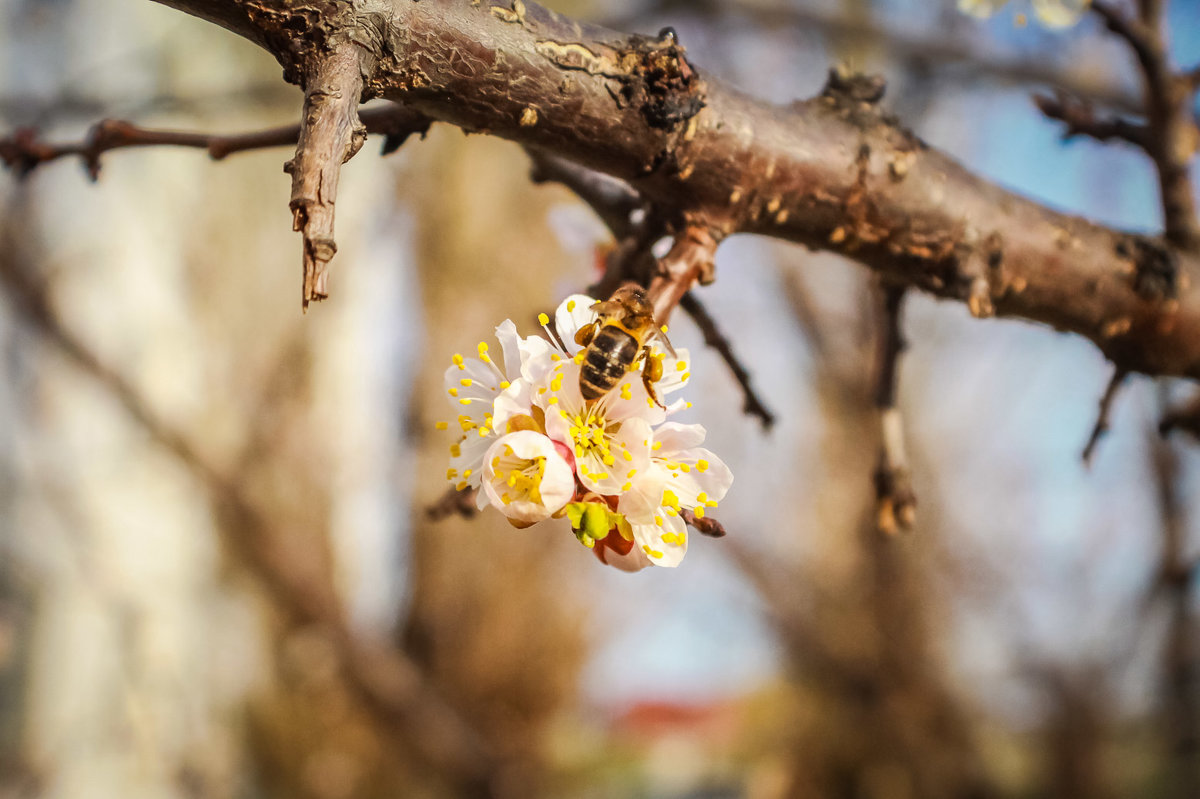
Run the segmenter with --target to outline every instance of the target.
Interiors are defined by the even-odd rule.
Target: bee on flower
[[[456,423],[439,423],[440,429],[455,429],[447,478],[458,491],[474,489],[480,509],[490,504],[520,528],[550,519],[565,519],[579,541],[592,550],[602,562],[632,572],[652,565],[676,567],[686,552],[688,537],[683,511],[702,517],[728,492],[733,474],[716,455],[700,446],[706,434],[703,426],[666,422],[669,416],[691,404],[667,397],[685,388],[690,378],[688,352],[672,348],[640,290],[625,287],[603,303],[581,294],[566,298],[555,311],[553,327],[549,315],[539,317],[546,335],[520,338],[509,319],[496,328],[502,359],[497,364],[486,341],[479,344],[476,358],[456,354],[444,377],[447,395],[458,413]]]

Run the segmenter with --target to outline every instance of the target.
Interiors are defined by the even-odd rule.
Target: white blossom
[[[1040,23],[1049,28],[1065,28],[1076,24],[1090,5],[1090,0],[1031,0],[1032,11]],[[958,0],[957,7],[962,12],[978,18],[990,17],[1006,5],[1009,0]]]
[[[575,486],[571,466],[559,451],[551,439],[534,431],[522,430],[497,437],[485,456],[482,482],[483,492],[491,503],[501,509],[508,518],[519,525],[529,525],[549,518],[563,508],[575,493]]]
[[[685,388],[691,376],[687,350],[671,351],[656,334],[647,336],[648,349],[612,389],[597,399],[585,400],[580,389],[580,371],[585,349],[575,338],[586,325],[598,322],[593,298],[572,294],[557,307],[553,329],[546,314],[539,318],[548,335],[521,338],[509,319],[495,329],[503,354],[503,367],[490,358],[488,344],[480,342],[477,359],[456,355],[445,377],[447,393],[458,412],[455,426],[461,433],[451,448],[449,478],[458,490],[477,489],[477,505],[492,505],[520,528],[552,518],[566,518],[576,536],[606,564],[631,572],[653,565],[677,566],[686,551],[687,530],[681,514],[686,509],[701,517],[724,497],[733,477],[723,462],[703,447],[704,427],[666,422],[667,417],[690,404],[680,398],[662,408],[662,397]],[[658,360],[662,375],[650,385],[642,372],[647,358]]]

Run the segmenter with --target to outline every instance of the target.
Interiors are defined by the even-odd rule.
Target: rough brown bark
[[[680,225],[707,226],[719,236],[740,232],[765,234],[846,255],[902,283],[969,304],[975,314],[1022,317],[1087,337],[1123,370],[1200,378],[1200,260],[1157,239],[1130,235],[1047,209],[982,180],[911,134],[877,107],[880,86],[838,78],[818,97],[783,108],[755,100],[694,69],[675,37],[626,36],[575,21],[521,0],[498,6],[490,0],[373,0],[356,5],[267,0],[166,0],[169,5],[216,22],[272,51],[297,82],[334,41],[353,41],[377,62],[365,81],[365,96],[398,100],[434,119],[519,141],[626,180],[651,201],[676,213]]]

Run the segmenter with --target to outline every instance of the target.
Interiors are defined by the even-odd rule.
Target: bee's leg
[[[646,345],[643,349],[641,357],[643,361],[642,374],[643,383],[651,399],[661,408],[666,410],[666,406],[661,402],[653,385],[662,378],[663,371],[661,359],[652,357],[650,346]]]
[[[591,322],[580,328],[575,335],[574,339],[576,344],[585,347],[589,345],[595,334],[597,325],[596,322]]]

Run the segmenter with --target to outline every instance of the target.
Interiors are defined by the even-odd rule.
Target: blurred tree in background
[[[759,237],[733,237],[720,246],[716,279],[672,317],[672,339],[695,359],[687,421],[700,421],[738,478],[720,511],[726,539],[696,538],[683,566],[628,575],[600,567],[563,529],[512,529],[497,515],[430,514],[445,489],[442,374],[452,352],[469,350],[506,316],[531,333],[537,313],[596,281],[611,234],[545,160],[513,143],[439,124],[380,159],[377,135],[341,172],[332,298],[298,314],[295,234],[286,227],[285,149],[252,147],[216,164],[193,150],[154,146],[98,154],[95,121],[126,118],[149,130],[243,133],[294,124],[303,98],[264,51],[218,27],[162,6],[71,0],[13,0],[0,7],[0,153],[12,170],[0,198],[0,797],[855,797],[1200,797],[1200,518],[1192,380],[1127,376],[1088,341],[1024,322],[979,319],[986,296],[942,304],[835,255]],[[670,24],[692,62],[761,98],[785,104],[820,92],[831,64],[886,77],[889,109],[926,142],[1017,193],[1122,230],[1160,233],[1182,260],[1193,245],[1167,168],[1192,159],[1200,72],[1184,72],[1164,106],[1163,68],[1200,64],[1200,5],[1190,0],[1097,3],[1077,25],[1054,31],[1026,22],[1020,2],[981,23],[947,3],[895,0],[561,0],[555,12],[651,35]],[[714,348],[706,318],[716,321],[775,424],[741,411],[747,399]],[[95,184],[45,142],[78,142]],[[1183,143],[1168,153],[1154,137],[1170,121]]]

